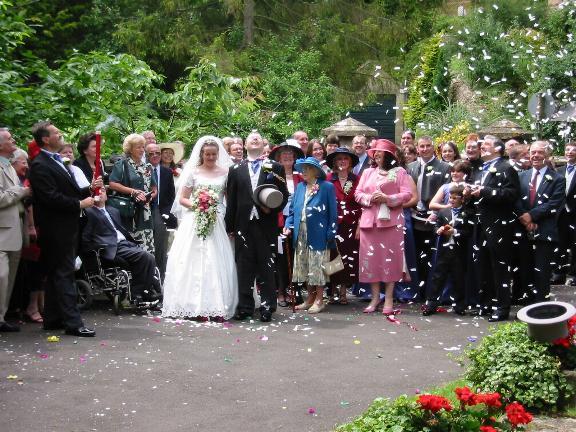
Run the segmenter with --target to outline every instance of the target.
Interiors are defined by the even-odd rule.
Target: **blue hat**
[[[308,165],[312,166],[318,170],[319,174],[319,178],[324,179],[326,178],[326,174],[323,169],[318,160],[313,157],[308,157],[304,159],[297,159],[295,163],[295,168],[298,172],[302,172],[303,166],[304,165]]]
[[[351,158],[351,169],[356,165],[357,165],[359,161],[359,157],[349,149],[345,147],[338,147],[330,154],[326,158],[326,163],[332,170],[333,168],[334,160],[339,154],[343,154]]]

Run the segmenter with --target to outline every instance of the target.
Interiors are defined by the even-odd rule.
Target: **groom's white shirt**
[[[252,166],[251,162],[256,159],[248,159],[248,168],[250,176],[252,189],[253,193],[256,188],[258,184],[259,174],[260,176],[260,171],[262,168],[262,164],[260,164],[259,168],[255,172],[252,170]],[[257,219],[258,221],[259,217],[258,212],[255,205],[252,208],[249,220]]]

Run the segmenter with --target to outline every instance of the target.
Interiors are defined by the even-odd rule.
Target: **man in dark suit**
[[[359,162],[355,165],[353,169],[353,173],[359,177],[361,176],[363,172],[366,168],[370,167],[371,160],[367,153],[368,146],[365,135],[358,135],[353,138],[352,143],[352,149],[354,153],[358,156]]]
[[[480,304],[479,315],[490,315],[489,322],[508,320],[511,301],[510,287],[512,278],[510,261],[511,257],[513,227],[516,217],[514,210],[514,205],[519,196],[519,187],[518,172],[502,157],[505,149],[504,144],[499,138],[491,135],[486,135],[481,145],[481,155],[483,162],[482,175],[477,178],[475,185],[465,188],[465,196],[471,197],[474,201],[478,218],[478,232],[477,247],[479,251],[477,274],[482,278],[480,282]]]
[[[131,294],[135,304],[139,304],[143,301],[153,301],[160,298],[153,288],[156,264],[154,256],[140,247],[122,225],[119,212],[113,207],[106,207],[107,194],[103,187],[100,192],[100,197],[95,206],[86,210],[87,223],[82,232],[82,250],[87,251],[97,250],[104,247],[102,258],[112,262],[122,260],[121,265],[125,262],[132,274]]]
[[[423,315],[428,316],[434,314],[439,304],[442,290],[450,276],[452,284],[452,293],[451,297],[455,313],[459,315],[465,315],[465,290],[466,270],[468,258],[468,241],[472,232],[473,224],[471,218],[473,211],[470,207],[466,208],[463,205],[463,195],[464,187],[460,185],[450,186],[449,203],[451,207],[440,210],[436,221],[436,232],[440,237],[440,242],[436,264],[430,282],[426,288],[426,303],[423,308]]]
[[[157,185],[157,194],[151,203],[154,227],[153,225],[156,264],[163,280],[166,268],[168,248],[168,233],[167,229],[173,229],[177,228],[177,222],[175,216],[170,212],[175,198],[175,189],[172,171],[160,164],[161,156],[160,147],[154,143],[146,145],[147,160],[151,163],[153,170],[152,174]]]
[[[269,322],[273,313],[276,309],[276,287],[274,273],[274,251],[277,246],[278,224],[278,214],[286,204],[288,197],[284,168],[279,164],[262,158],[264,143],[259,133],[252,133],[246,139],[247,158],[239,164],[232,166],[229,172],[227,184],[227,206],[225,218],[227,232],[235,239],[235,253],[238,273],[239,301],[235,319],[242,320],[252,316],[254,309],[253,286],[256,276],[260,283],[260,294],[261,298],[260,317],[261,322]],[[253,189],[262,184],[274,184],[283,195],[283,204],[274,210],[261,206],[257,206],[253,199]]]
[[[576,284],[574,277],[576,274],[576,179],[576,142],[573,141],[566,144],[564,153],[567,160],[566,166],[558,168],[557,173],[561,176],[565,178],[566,185],[565,194],[565,205],[559,209],[558,219],[559,245],[557,260],[558,267],[555,272],[552,278],[552,283],[557,284],[562,284],[566,282],[566,276],[569,275],[573,277],[571,282],[572,286]]]
[[[94,201],[90,194],[90,188],[80,189],[72,174],[62,162],[58,153],[63,143],[61,132],[50,122],[45,121],[35,124],[32,130],[35,141],[41,150],[32,163],[30,169],[30,181],[33,192],[35,220],[39,227],[39,242],[41,250],[41,262],[47,277],[45,294],[44,325],[45,330],[65,329],[66,334],[77,336],[90,337],[95,335],[95,331],[84,326],[77,304],[77,291],[74,278],[76,253],[78,242],[79,221],[82,210],[94,206]],[[104,186],[100,177],[92,182],[91,188]]]
[[[425,283],[421,287],[420,295],[424,294],[432,261],[435,235],[434,230],[434,220],[430,219],[431,213],[429,209],[429,203],[442,185],[450,181],[450,165],[435,157],[432,137],[424,136],[418,139],[417,143],[418,159],[408,165],[407,170],[412,177],[417,186],[419,200],[416,207],[412,209],[415,243],[417,258],[417,267],[419,279]]]
[[[529,155],[532,168],[519,173],[520,195],[516,203],[516,211],[519,223],[518,237],[520,245],[518,249],[520,253],[520,275],[521,286],[529,304],[547,300],[550,293],[550,279],[554,258],[554,252],[558,244],[557,216],[565,201],[566,178],[547,167],[548,157],[551,146],[547,141],[536,141],[530,146]]]

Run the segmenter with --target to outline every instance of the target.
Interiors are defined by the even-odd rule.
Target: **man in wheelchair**
[[[86,224],[82,233],[82,249],[84,253],[88,251],[95,251],[100,254],[101,260],[130,271],[132,275],[131,292],[133,302],[137,307],[145,302],[154,302],[160,300],[161,296],[154,288],[155,278],[155,259],[153,255],[138,246],[135,240],[121,224],[119,210],[106,205],[107,197],[105,188],[101,188],[99,200],[95,202],[95,206],[86,210]]]

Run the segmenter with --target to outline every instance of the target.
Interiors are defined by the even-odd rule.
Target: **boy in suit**
[[[454,306],[454,312],[458,315],[465,315],[465,286],[468,244],[468,240],[472,232],[471,211],[463,206],[463,197],[464,187],[460,185],[451,186],[449,191],[450,195],[449,200],[450,208],[446,208],[439,211],[436,223],[436,233],[441,237],[436,266],[431,278],[431,283],[426,286],[426,302],[422,310],[424,317],[436,313],[443,287],[450,276],[452,281],[452,298]]]

